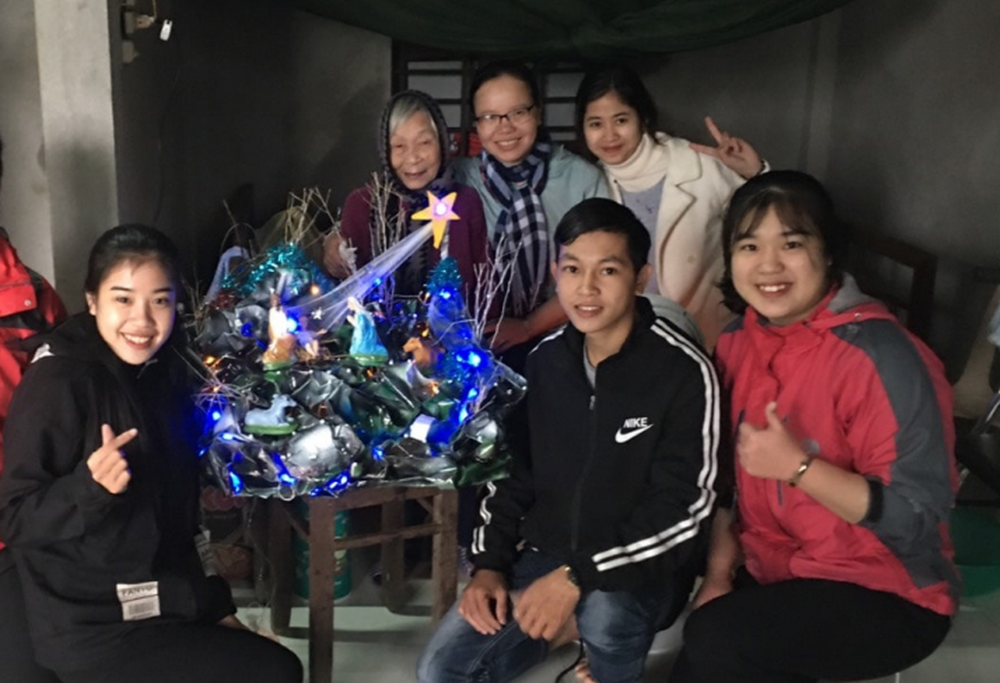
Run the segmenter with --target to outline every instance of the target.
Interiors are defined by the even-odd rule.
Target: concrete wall
[[[97,236],[117,222],[117,197],[110,41],[110,28],[115,16],[104,3],[57,3],[35,0],[35,13],[45,157],[51,201],[50,221],[57,288],[71,310],[82,306],[81,291],[86,272],[86,255]]]
[[[115,101],[118,122],[120,207],[122,219],[149,222],[173,235],[191,257],[191,264],[202,280],[209,278],[230,222],[223,205],[242,186],[253,186],[253,224],[260,225],[267,217],[286,206],[288,193],[310,185],[331,190],[331,202],[338,205],[354,185],[360,184],[377,161],[370,131],[388,94],[390,41],[374,34],[320,19],[265,0],[221,0],[209,3],[192,0],[176,0],[168,6],[175,27],[173,39],[164,44],[149,30],[132,36],[141,56],[132,64],[117,67],[120,82]]]
[[[377,169],[376,132],[381,112],[390,94],[391,66],[391,41],[383,36],[330,21],[320,20],[306,13],[296,12],[292,20],[294,76],[294,105],[290,118],[290,174],[287,189],[308,186],[317,186],[331,190],[331,202],[340,205],[352,189],[367,182],[371,172]]]
[[[86,266],[84,255],[97,235],[115,222],[117,217],[109,33],[110,16],[104,3],[54,3],[41,1],[4,3],[0,11],[0,51],[3,77],[0,81],[0,122],[7,145],[2,219],[10,225],[12,237],[24,260],[51,279],[71,310],[82,306],[81,288]]]
[[[705,116],[711,116],[721,128],[748,140],[776,167],[803,167],[808,161],[813,91],[812,86],[820,22],[811,22],[782,29],[735,43],[706,50],[669,55],[659,60],[644,60],[638,67],[657,104],[660,114],[660,127],[669,133],[700,142],[711,143],[712,139],[703,121]],[[832,51],[827,47],[828,59]]]
[[[942,255],[981,265],[1000,265],[1000,193],[996,192],[1000,176],[1000,80],[1000,42],[1000,4],[989,0],[882,0],[851,3],[843,9],[833,123],[829,135],[835,142],[828,177],[856,216]]]
[[[0,190],[0,224],[8,229],[12,241],[24,261],[51,280],[54,270],[50,224],[50,202],[48,180],[45,166],[34,8],[33,2],[0,2],[0,130],[5,146],[3,157],[5,169]]]

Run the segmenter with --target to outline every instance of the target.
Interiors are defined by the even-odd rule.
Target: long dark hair
[[[614,93],[627,105],[635,110],[638,116],[641,132],[653,136],[658,129],[658,111],[652,97],[636,71],[628,66],[620,65],[606,65],[588,70],[579,84],[575,99],[575,126],[578,139],[592,161],[596,158],[585,146],[584,123],[587,107],[590,103],[610,93]]]
[[[732,277],[732,256],[734,243],[755,231],[769,210],[773,208],[782,224],[820,238],[827,263],[827,278],[831,286],[842,281],[849,236],[847,226],[837,218],[832,199],[819,181],[804,172],[787,170],[769,172],[752,178],[736,191],[732,197],[722,225],[722,243],[724,255],[724,273],[719,285],[723,293],[725,305],[733,311],[742,315],[748,304],[737,292]]]
[[[187,352],[186,336],[180,318],[176,319],[169,337],[155,357],[156,361],[139,370],[128,368],[101,339],[93,317],[85,315],[83,323],[93,356],[107,371],[95,374],[92,399],[94,410],[88,416],[88,453],[100,445],[100,424],[112,424],[119,430],[137,427],[140,431],[136,446],[150,453],[165,446],[152,438],[145,417],[147,413],[160,413],[170,425],[169,434],[160,436],[170,440],[173,448],[192,448],[196,430],[192,397],[196,382],[190,364],[184,359]],[[183,291],[179,250],[169,236],[154,228],[139,224],[125,224],[113,228],[102,234],[91,249],[84,289],[94,296],[110,272],[123,263],[140,264],[154,261],[167,273],[179,297]],[[143,384],[156,387],[157,406],[149,406],[149,393],[137,395],[136,375],[144,376]]]

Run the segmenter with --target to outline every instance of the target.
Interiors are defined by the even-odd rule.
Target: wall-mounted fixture
[[[151,0],[151,8],[149,13],[142,12],[137,7],[137,0],[122,0],[121,11],[121,28],[123,37],[122,48],[122,58],[124,63],[128,64],[134,61],[139,55],[132,37],[136,32],[157,28],[159,40],[166,42],[170,39],[173,28],[173,21],[159,16],[157,0]]]

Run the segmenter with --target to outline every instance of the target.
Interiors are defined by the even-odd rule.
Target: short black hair
[[[719,285],[723,293],[725,305],[733,311],[741,314],[747,309],[747,302],[737,293],[732,277],[732,263],[733,247],[737,241],[753,234],[770,209],[774,210],[784,226],[820,238],[828,264],[827,278],[831,285],[842,282],[849,240],[849,227],[838,219],[832,199],[823,186],[816,178],[803,172],[790,170],[779,170],[762,174],[752,178],[736,191],[730,201],[722,226],[722,244],[724,256],[724,273]]]
[[[589,69],[579,84],[575,99],[575,122],[576,132],[579,140],[584,141],[584,120],[587,107],[590,103],[610,93],[614,93],[627,105],[636,110],[639,120],[641,132],[654,136],[658,129],[658,112],[653,98],[635,70],[625,65],[607,65]]]
[[[475,118],[475,97],[479,89],[488,81],[504,76],[509,76],[522,82],[528,87],[532,100],[532,106],[541,106],[541,95],[537,76],[533,70],[522,62],[507,60],[498,60],[489,62],[479,67],[472,77],[469,98],[469,105]]]
[[[124,262],[142,263],[154,260],[164,269],[177,290],[178,297],[181,293],[181,261],[179,251],[171,239],[164,233],[154,228],[139,224],[124,224],[111,229],[102,234],[91,249],[85,283],[85,292],[92,294],[97,293],[102,283],[112,269]]]
[[[637,273],[648,261],[648,256],[651,246],[651,238],[648,230],[630,209],[610,199],[594,197],[586,199],[571,208],[563,217],[556,228],[554,239],[557,247],[570,245],[579,237],[585,234],[598,231],[619,234],[625,237],[628,254]]]

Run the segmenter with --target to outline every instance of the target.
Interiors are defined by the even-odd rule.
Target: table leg
[[[331,683],[333,667],[334,605],[334,583],[336,566],[335,507],[330,499],[315,498],[310,500],[310,555],[309,570],[310,588],[309,611],[309,663],[311,683]]]
[[[402,610],[405,600],[405,576],[404,541],[398,538],[381,543],[382,586],[381,584],[384,605],[392,612],[398,612]],[[404,501],[396,499],[383,503],[381,513],[381,528],[383,533],[389,533],[396,532],[404,527]]]
[[[442,528],[433,538],[432,580],[433,590],[432,618],[435,623],[450,609],[456,598],[458,549],[457,536],[458,493],[454,490],[444,490],[434,497],[434,522]]]
[[[270,590],[271,630],[280,635],[288,635],[289,631],[294,575],[293,561],[291,549],[292,530],[283,507],[286,503],[280,499],[273,498],[266,500],[268,533],[267,552],[270,565]]]

